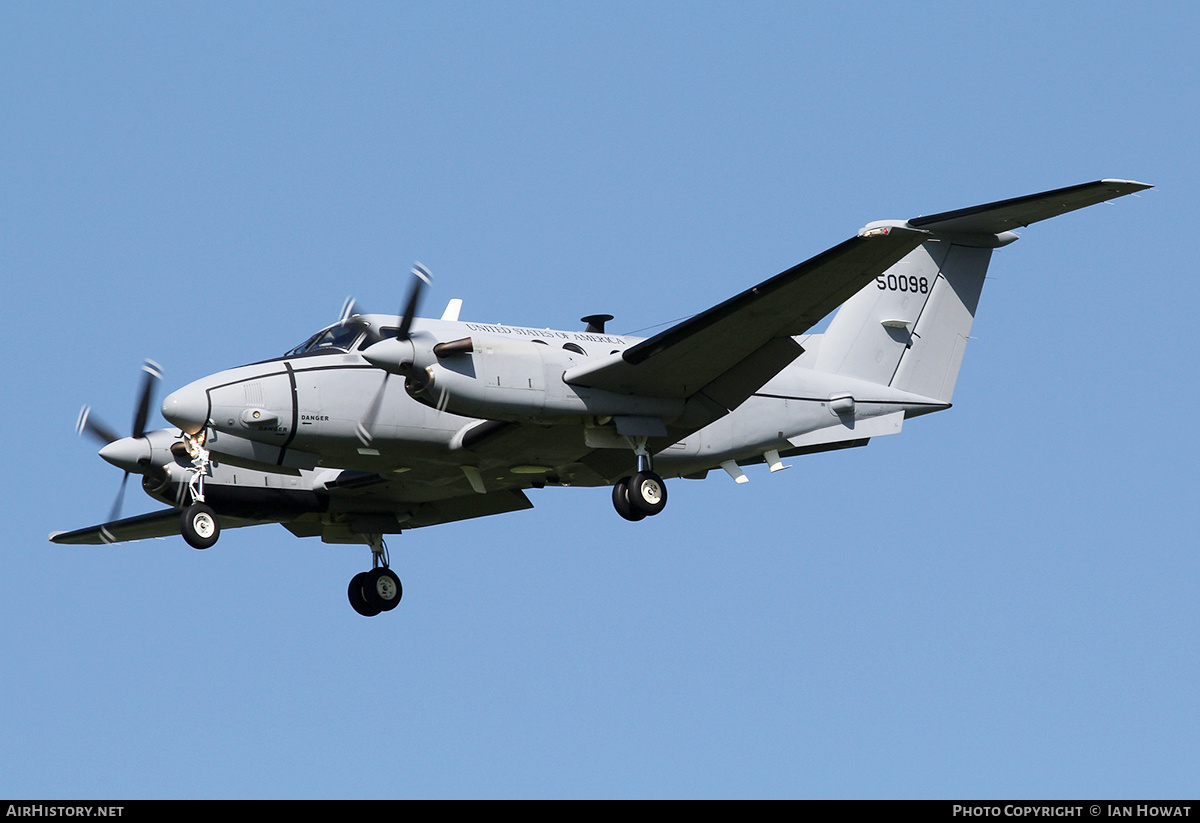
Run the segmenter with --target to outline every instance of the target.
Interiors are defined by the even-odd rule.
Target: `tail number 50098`
[[[929,287],[929,278],[905,275],[887,274],[875,278],[878,289],[883,290],[927,294]]]

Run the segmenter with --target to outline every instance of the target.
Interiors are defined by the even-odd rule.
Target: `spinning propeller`
[[[412,271],[413,279],[406,302],[400,316],[400,324],[394,336],[377,342],[362,353],[370,363],[386,371],[381,385],[358,428],[359,439],[367,446],[372,439],[371,432],[375,425],[391,373],[405,376],[406,387],[411,393],[420,391],[425,388],[428,378],[420,361],[433,362],[436,358],[435,341],[420,339],[428,336],[425,332],[412,332],[412,325],[425,289],[432,284],[432,278],[427,268],[418,262],[413,265]]]
[[[405,341],[410,340],[410,332],[412,321],[418,308],[421,297],[425,287],[432,285],[432,279],[430,273],[421,263],[417,262],[413,267],[412,272],[414,278],[407,302],[401,316],[401,323],[396,335],[396,340]]]
[[[122,482],[110,513],[110,520],[119,519],[124,497],[127,480],[131,472],[145,473],[150,469],[152,448],[145,430],[156,383],[162,379],[161,366],[148,358],[141,369],[145,374],[135,411],[131,436],[122,438],[110,427],[95,417],[87,404],[82,407],[76,426],[77,434],[86,434],[104,444],[98,453],[106,461],[124,470]]]

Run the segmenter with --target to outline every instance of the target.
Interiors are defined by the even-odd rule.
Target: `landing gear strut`
[[[371,535],[371,545],[373,556],[373,569],[356,575],[351,579],[348,589],[348,598],[353,609],[362,616],[371,617],[393,609],[398,605],[402,597],[402,587],[399,578],[388,566],[386,545],[381,536]]]

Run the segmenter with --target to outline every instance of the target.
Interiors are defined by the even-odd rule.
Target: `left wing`
[[[627,394],[684,399],[702,393],[727,410],[733,409],[804,351],[791,337],[802,334],[927,239],[928,233],[892,226],[865,232],[619,353],[568,370],[563,377],[567,384]]]
[[[181,535],[181,509],[170,508],[71,531],[52,532],[49,536],[50,541],[61,544],[97,545]],[[235,528],[273,522],[221,516],[221,528]]]

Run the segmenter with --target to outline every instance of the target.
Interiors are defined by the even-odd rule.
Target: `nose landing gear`
[[[184,434],[183,445],[192,460],[188,485],[181,490],[181,494],[191,496],[192,503],[184,509],[181,515],[181,534],[187,543],[194,548],[202,550],[209,548],[217,542],[220,534],[220,526],[215,511],[206,504],[203,491],[205,478],[210,470],[211,458],[208,450],[204,448],[204,436],[202,432],[195,435]]]

